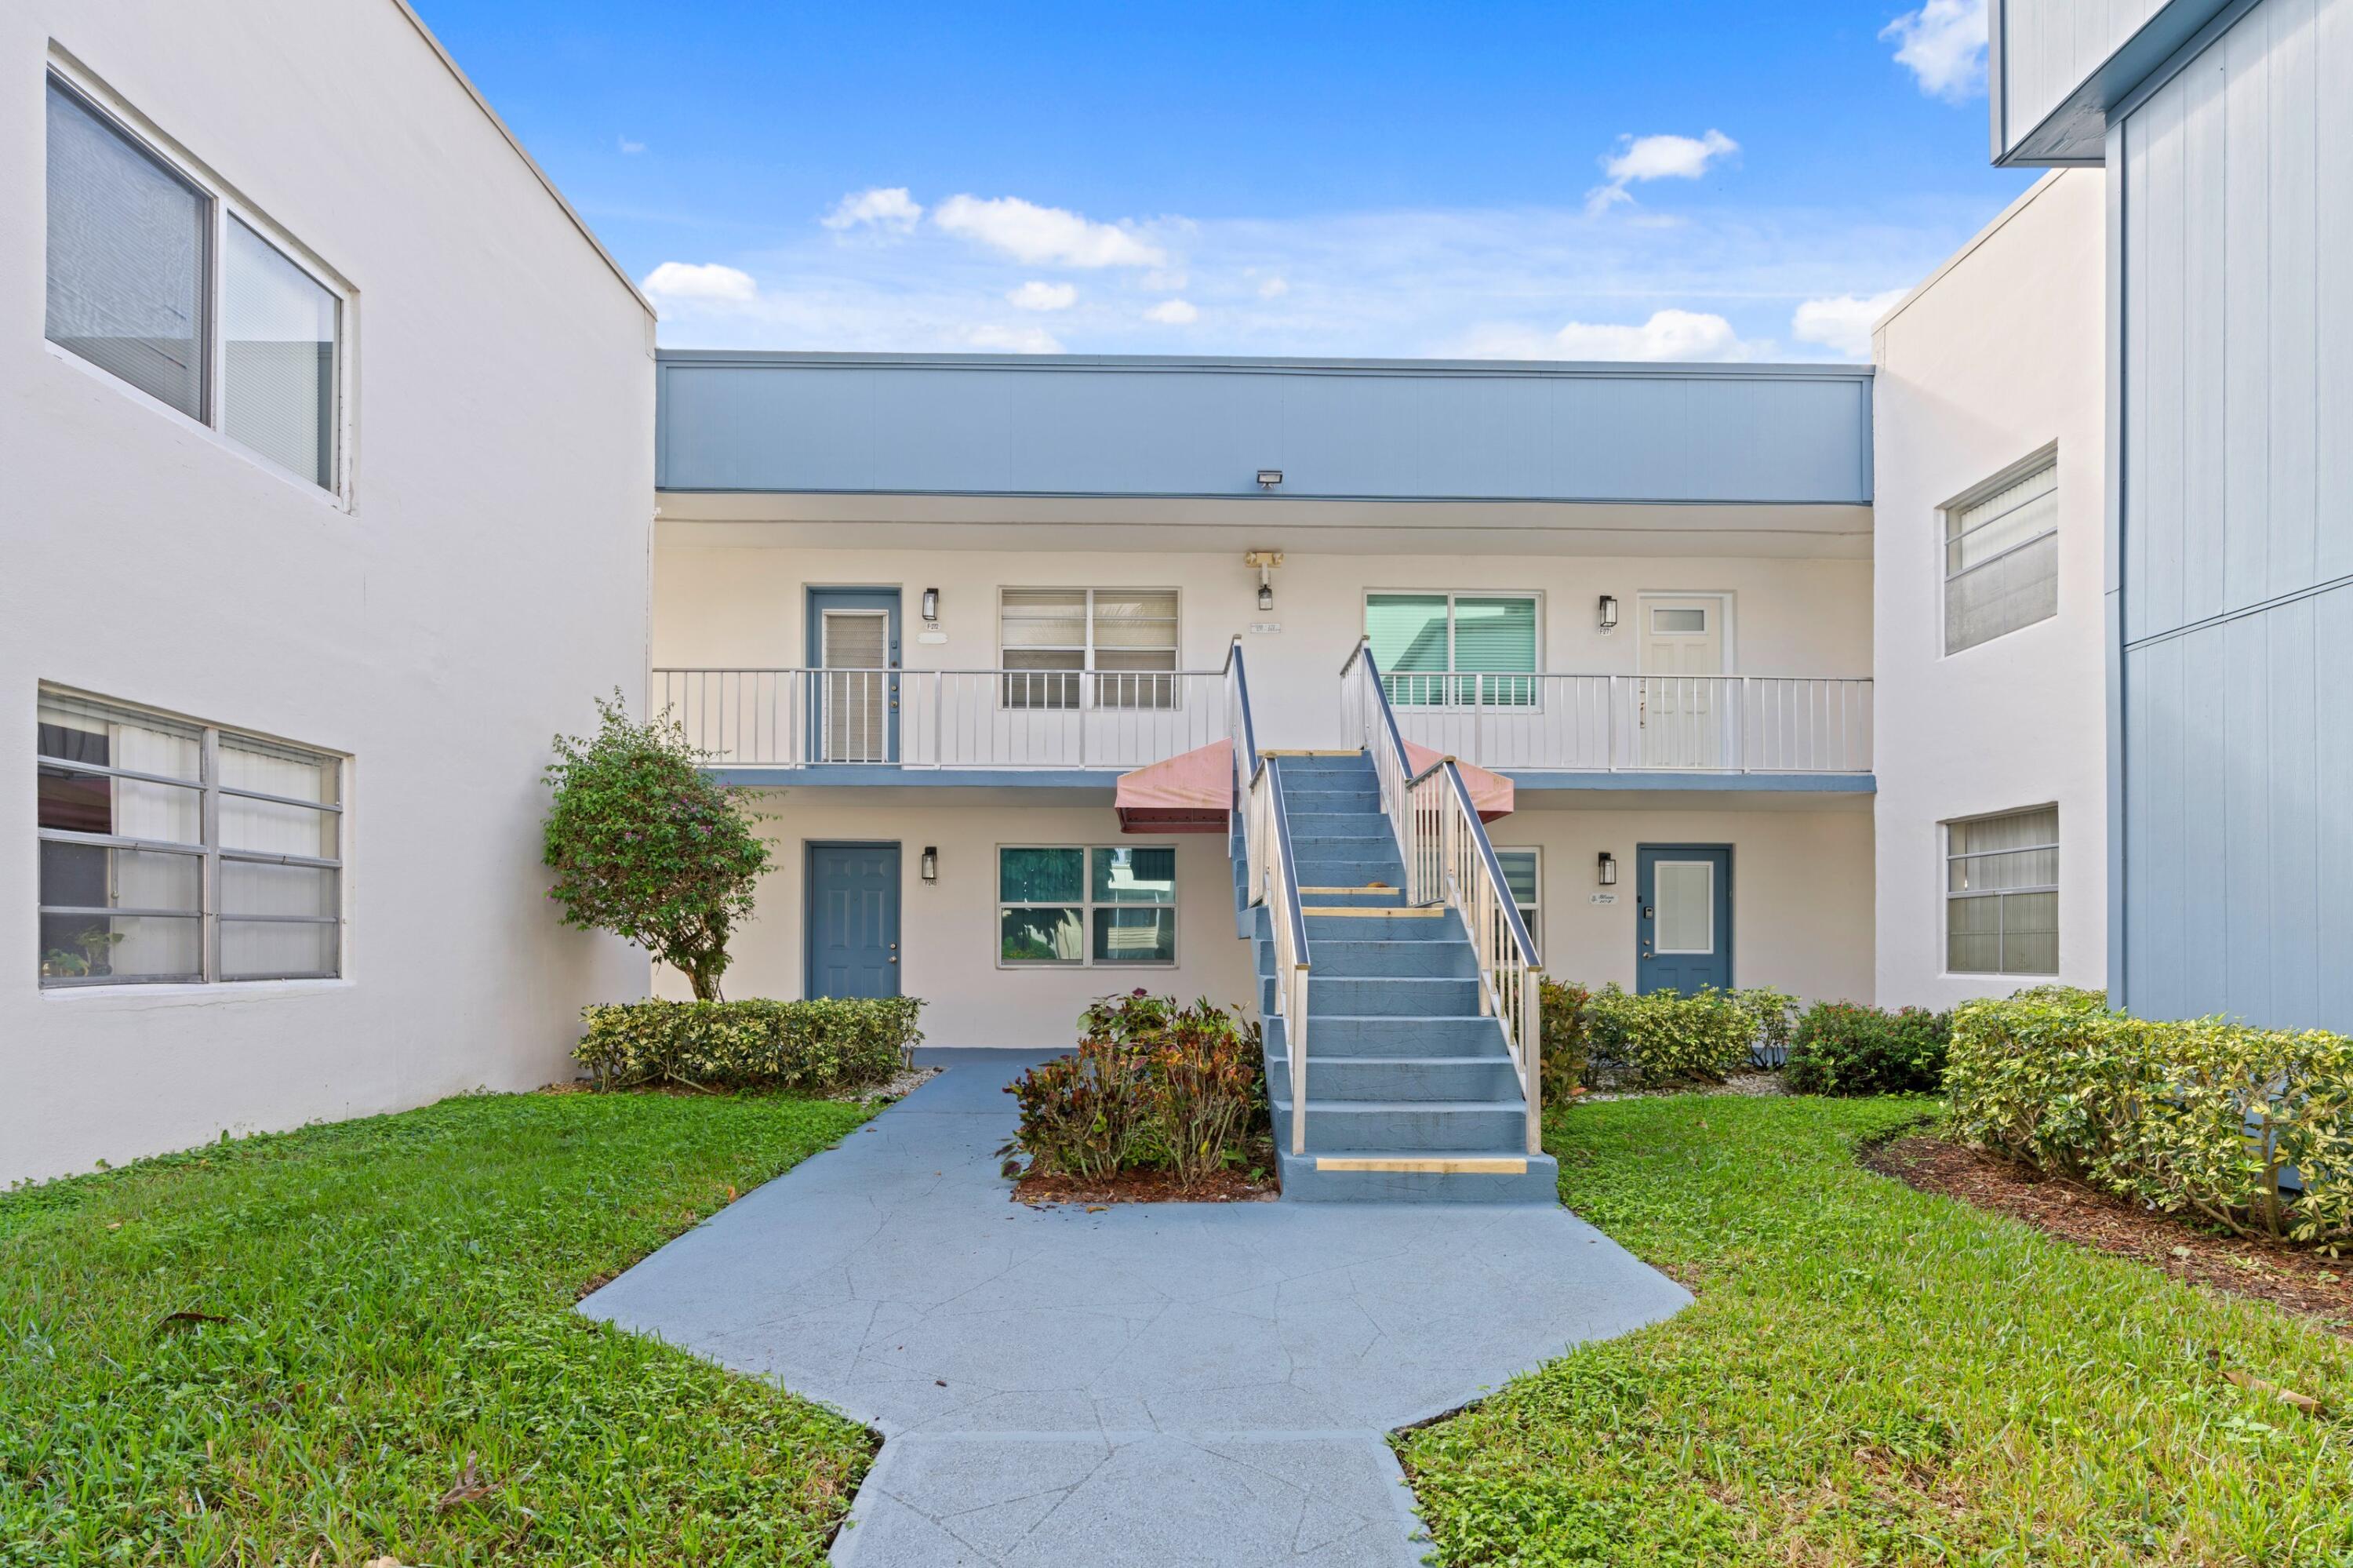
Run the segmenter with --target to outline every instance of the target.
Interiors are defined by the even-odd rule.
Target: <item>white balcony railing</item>
[[[1754,676],[1387,673],[1382,678],[1398,725],[1406,739],[1493,769],[1591,771],[1670,770],[1738,773],[1863,773],[1872,768],[1872,680]]]
[[[883,763],[918,768],[1128,769],[1162,760],[1228,736],[1228,696],[1224,672],[920,671],[871,669],[662,669],[652,671],[652,706],[679,719],[691,745],[724,765],[793,768]]]

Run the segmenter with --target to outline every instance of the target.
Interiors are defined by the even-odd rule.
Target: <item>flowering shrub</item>
[[[1075,1053],[1040,1065],[1007,1087],[1019,1105],[1019,1128],[1003,1153],[1027,1155],[1029,1171],[1095,1180],[1136,1169],[1166,1169],[1180,1187],[1190,1187],[1240,1158],[1247,1138],[1266,1120],[1259,1026],[1203,999],[1187,1007],[1140,989],[1126,996],[1098,1000],[1081,1015],[1082,1038]]]
[[[1951,1025],[1951,1015],[1910,1006],[1894,1012],[1850,1001],[1817,1002],[1799,1019],[1787,1062],[1787,1085],[1795,1093],[1844,1096],[1935,1092],[1943,1085]]]
[[[923,1036],[916,1025],[920,998],[796,1000],[756,999],[728,1002],[650,1001],[585,1007],[586,1034],[573,1053],[603,1087],[628,1087],[666,1082],[709,1087],[775,1087],[825,1094],[883,1083],[902,1068]]]
[[[2002,1001],[1967,1001],[1954,1011],[1947,1086],[1951,1130],[1961,1139],[2168,1212],[2190,1212],[2238,1232],[2329,1244],[2353,1240],[2353,1039],[2324,1032],[2263,1031],[2217,1019],[2157,1022],[2110,1010],[2097,993],[2043,986]]]

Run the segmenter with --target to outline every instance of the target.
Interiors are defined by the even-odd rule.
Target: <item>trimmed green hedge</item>
[[[1716,1083],[1748,1065],[1758,1023],[1733,995],[1708,987],[1689,995],[1669,991],[1635,995],[1610,982],[1593,994],[1585,1007],[1591,1053],[1629,1065],[1644,1087],[1688,1082]]]
[[[588,1006],[582,1011],[586,1031],[573,1054],[604,1088],[623,1088],[662,1083],[723,1088],[784,1088],[820,1094],[863,1088],[887,1081],[904,1067],[923,1035],[917,1025],[921,998],[797,1000],[756,999],[729,1001],[644,1001]]]
[[[2263,1031],[2216,1019],[2161,1023],[2111,1011],[2098,993],[2043,986],[2003,1001],[1971,1001],[1955,1009],[1947,1085],[1953,1132],[1966,1141],[2028,1161],[2168,1212],[2192,1212],[2237,1232],[2327,1243],[2353,1238],[2353,1039],[2323,1032]],[[2292,1169],[2303,1188],[2282,1187],[2282,1173]]]
[[[1827,1001],[1810,1007],[1799,1019],[1786,1064],[1788,1087],[1794,1093],[1844,1096],[1937,1092],[1945,1075],[1951,1024],[1950,1015],[1912,1006],[1892,1012],[1863,1004]]]

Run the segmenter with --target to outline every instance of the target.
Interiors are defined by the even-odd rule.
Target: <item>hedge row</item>
[[[1951,1015],[1913,1006],[1893,1012],[1843,1001],[1815,1003],[1799,1017],[1786,1063],[1787,1086],[1793,1093],[1834,1096],[1854,1096],[1938,1092],[1947,1070]]]
[[[1947,1086],[1954,1133],[1968,1141],[2169,1212],[2189,1211],[2238,1232],[2319,1243],[2353,1239],[2353,1039],[2323,1032],[2265,1031],[2212,1019],[2167,1023],[2110,1011],[2097,993],[2044,986],[2003,1001],[1970,1001],[1955,1010]]]
[[[625,1088],[665,1082],[716,1088],[784,1088],[820,1094],[863,1088],[885,1082],[905,1066],[923,1034],[916,1025],[921,998],[796,1000],[758,999],[731,1001],[651,1001],[588,1006],[582,1011],[586,1033],[573,1053],[602,1087]]]
[[[1542,1065],[1547,1097],[1556,1099],[1593,1082],[1597,1062],[1627,1068],[1644,1087],[1687,1082],[1715,1083],[1750,1065],[1754,1051],[1777,1049],[1787,1039],[1791,999],[1768,990],[1726,992],[1709,988],[1689,995],[1670,991],[1635,995],[1610,982],[1596,991],[1579,985],[1546,980],[1541,983]]]

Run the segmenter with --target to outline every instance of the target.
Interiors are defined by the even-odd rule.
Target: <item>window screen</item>
[[[1949,972],[2054,976],[2058,971],[2058,902],[2059,821],[2055,805],[1947,824],[1947,969]]]
[[[2053,616],[2057,610],[2056,461],[1980,498],[1946,512],[1946,652],[1957,652]]]
[[[205,361],[208,197],[129,137],[77,93],[52,76],[47,86],[47,293],[45,332],[47,338],[193,418],[205,418]]]

